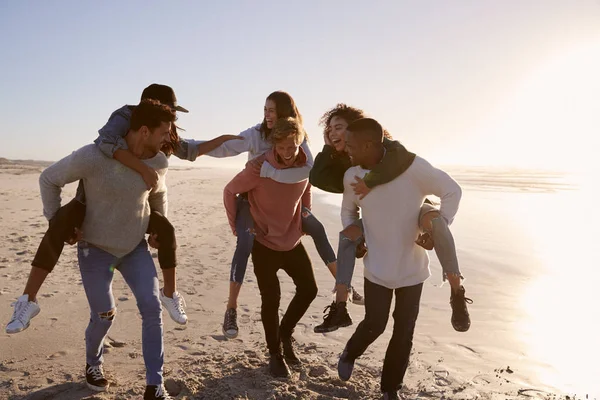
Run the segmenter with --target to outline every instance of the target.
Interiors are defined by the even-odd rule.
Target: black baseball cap
[[[152,99],[157,100],[166,105],[170,106],[173,110],[181,112],[188,113],[189,111],[183,107],[177,104],[177,100],[174,91],[170,86],[159,84],[152,84],[145,88],[141,96],[141,99]]]

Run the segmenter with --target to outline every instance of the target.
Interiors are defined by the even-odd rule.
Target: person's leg
[[[338,363],[338,373],[341,379],[345,381],[349,380],[351,376],[355,359],[361,356],[371,343],[375,341],[385,330],[389,317],[389,313],[391,305],[393,290],[381,286],[370,281],[365,278],[365,318],[358,326],[355,332],[347,343]]]
[[[177,264],[176,255],[176,241],[175,230],[173,226],[166,217],[158,212],[153,211],[150,216],[148,231],[149,235],[156,235],[159,244],[158,251],[158,258],[163,277],[164,286],[160,292],[160,301],[168,312],[172,320],[178,324],[185,325],[188,320],[185,310],[185,301],[182,295],[176,289],[176,268]]]
[[[104,340],[114,320],[116,313],[116,309],[112,292],[112,282],[114,271],[119,261],[116,257],[96,247],[81,241],[78,245],[78,260],[83,285],[90,309],[90,321],[85,332],[86,348],[86,380],[89,387],[94,390],[103,391],[108,387],[108,382],[104,379],[102,370],[103,358]]]
[[[292,334],[296,325],[305,313],[312,302],[316,297],[318,290],[311,261],[302,243],[300,243],[292,250],[283,253],[283,268],[292,279],[296,287],[296,291],[281,321],[279,332],[281,342],[283,346],[283,353],[287,361],[295,363],[301,362],[296,356],[293,347],[293,343]]]
[[[355,260],[357,252],[357,248],[363,236],[363,231],[362,220],[359,220],[340,232],[338,248],[338,266],[336,276],[336,299],[332,304],[328,305],[324,311],[325,314],[323,323],[314,327],[314,333],[332,332],[342,327],[346,327],[352,325],[352,320],[347,309],[347,303],[350,290],[352,290],[353,298],[353,302],[360,304],[364,304],[364,299],[361,295],[356,296],[354,289],[350,289],[355,265]]]
[[[315,246],[319,255],[327,267],[334,278],[336,277],[336,257],[333,249],[329,241],[323,225],[314,215],[310,210],[303,206],[302,213],[302,230],[313,239]]]
[[[236,338],[239,332],[237,324],[237,302],[246,271],[248,262],[254,243],[254,222],[250,210],[250,206],[248,200],[242,196],[238,196],[237,203],[236,225],[237,241],[230,272],[230,281],[228,303],[223,325],[223,333],[228,338]]]
[[[280,345],[279,324],[279,308],[281,295],[280,290],[280,284],[276,273],[283,264],[282,252],[278,252],[270,249],[256,241],[252,251],[252,259],[259,289],[261,297],[261,319],[265,333],[265,336],[270,357],[269,362],[269,370],[272,375],[276,377],[289,377],[289,371],[288,367],[284,360]]]
[[[393,313],[394,323],[393,333],[387,348],[382,371],[381,388],[382,392],[395,392],[401,388],[408,365],[413,342],[413,335],[419,311],[419,307],[423,284],[422,283],[414,286],[400,288],[395,290],[395,308]]]
[[[148,230],[148,234],[156,234],[159,243],[158,252],[158,259],[161,270],[163,270],[163,282],[164,280],[163,294],[168,297],[172,298],[175,291],[176,293],[176,275],[173,271],[169,271],[165,275],[165,270],[173,269],[177,266],[176,251],[177,248],[175,230],[173,226],[167,218],[157,211],[153,211],[150,216]]]
[[[164,350],[163,345],[163,328],[161,308],[159,297],[159,282],[153,260],[144,239],[134,250],[123,258],[118,269],[135,296],[138,308],[142,318],[142,343],[143,355],[146,368],[146,379],[147,385],[158,386],[162,385],[163,379]]]
[[[465,297],[465,289],[461,283],[462,277],[459,267],[454,239],[446,220],[433,205],[426,203],[421,207],[419,219],[419,227],[427,236],[428,234],[433,242],[433,247],[442,267],[443,275],[444,280],[448,279],[451,289],[451,300],[452,314],[451,321],[454,329],[460,332],[466,332],[470,327],[470,317],[468,311],[467,304],[471,304],[472,300]]]
[[[362,220],[358,220],[353,224],[344,229],[339,235],[338,256],[338,272],[336,276],[336,302],[346,302],[348,297],[348,290],[351,286],[351,282],[356,262],[357,248],[363,239],[364,235]]]
[[[20,332],[28,328],[32,318],[39,314],[40,308],[37,302],[37,295],[48,274],[53,270],[63,249],[65,241],[73,238],[75,228],[81,227],[85,213],[85,206],[75,199],[59,209],[49,225],[49,227],[41,242],[34,258],[29,276],[22,295],[17,300],[14,304],[14,310],[10,320],[5,329],[6,333],[12,334]]]
[[[296,291],[281,321],[280,331],[283,336],[291,336],[296,324],[305,313],[312,302],[316,297],[318,290],[311,261],[302,243],[300,243],[292,250],[283,253],[283,268],[292,279],[296,287]]]
[[[283,264],[282,252],[278,252],[270,249],[256,241],[252,253],[252,259],[259,289],[261,297],[261,318],[264,329],[268,349],[271,354],[279,352],[279,316],[278,312],[280,303],[280,283],[276,273]]]
[[[32,262],[32,269],[23,293],[29,296],[30,301],[35,301],[38,292],[46,277],[53,269],[57,263],[64,247],[65,242],[74,236],[74,232],[75,228],[81,228],[85,216],[86,206],[76,199],[74,199],[59,209],[57,213],[49,223],[49,227],[44,236],[40,244]]]

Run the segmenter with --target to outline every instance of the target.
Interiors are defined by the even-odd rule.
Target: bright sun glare
[[[533,72],[506,102],[504,106],[497,110],[482,134],[486,139],[491,158],[503,161],[515,162],[524,167],[536,167],[565,170],[585,170],[598,163],[594,160],[600,141],[597,129],[600,124],[599,102],[600,90],[600,38],[575,48],[548,62]]]

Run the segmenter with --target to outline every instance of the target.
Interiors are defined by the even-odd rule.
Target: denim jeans
[[[112,291],[112,282],[115,270],[120,271],[123,277],[135,296],[138,308],[142,318],[142,343],[143,355],[146,368],[146,380],[148,385],[160,385],[163,381],[163,366],[164,360],[162,310],[159,298],[159,285],[155,266],[145,240],[142,240],[136,248],[124,257],[118,258],[86,242],[78,242],[78,258],[83,285],[90,308],[90,321],[85,333],[86,345],[86,362],[93,366],[103,364],[103,343],[116,315],[115,303]]]
[[[393,313],[394,322],[393,333],[387,348],[382,371],[381,386],[382,392],[393,391],[401,388],[408,365],[413,342],[413,335],[418,315],[423,284],[398,288],[393,290],[364,279],[365,317],[347,343],[346,348],[349,358],[353,360],[361,356],[368,347],[372,343],[384,332],[388,321],[393,295],[395,294],[395,305]]]
[[[268,349],[271,354],[279,353],[279,345],[281,337],[287,337],[291,336],[296,325],[305,313],[317,294],[318,290],[310,259],[302,243],[298,244],[295,248],[289,251],[276,251],[268,248],[257,241],[254,246],[252,253],[254,269],[261,297],[261,318],[265,333]],[[280,283],[276,273],[282,268],[292,279],[297,289],[279,325],[279,309],[281,296]]]
[[[443,217],[439,217],[432,220],[432,235],[434,243],[434,249],[442,268],[443,278],[445,281],[447,274],[454,274],[462,277],[459,267],[454,239],[447,222]],[[355,267],[356,252],[358,244],[362,238],[353,241],[340,232],[339,237],[336,284],[341,284],[350,285]],[[428,203],[424,203],[420,209],[419,222],[425,214],[432,212],[437,212],[440,210]],[[359,227],[364,234],[363,222],[360,218],[352,224]]]
[[[249,258],[254,244],[254,235],[252,231],[254,227],[254,222],[250,210],[250,205],[247,199],[243,196],[238,196],[237,201],[236,228],[237,236],[237,242],[231,266],[230,277],[231,282],[243,283]],[[318,252],[323,261],[327,265],[337,260],[333,249],[328,239],[324,228],[322,224],[307,208],[303,208],[302,213],[302,228],[304,232],[312,237]]]

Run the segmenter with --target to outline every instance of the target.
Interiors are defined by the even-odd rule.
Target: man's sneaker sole
[[[91,384],[88,382],[86,382],[87,387],[91,390],[97,392],[103,392],[107,391],[110,385],[110,384],[105,385],[107,386],[95,386]]]
[[[14,334],[19,333],[25,330],[30,327],[31,320],[35,317],[40,313],[40,309],[38,309],[30,318],[27,324],[22,328],[14,330],[9,330],[8,326],[7,328],[6,326],[5,332],[8,334]]]

